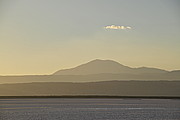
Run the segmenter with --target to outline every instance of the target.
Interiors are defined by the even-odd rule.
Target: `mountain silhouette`
[[[143,67],[137,68],[132,68],[121,64],[115,61],[111,60],[103,60],[98,59],[91,61],[85,64],[80,65],[74,68],[68,69],[59,70],[52,75],[81,75],[98,74],[106,73],[117,74],[132,74],[136,74],[153,73],[164,73],[168,72],[168,71],[160,69],[154,68]]]
[[[170,81],[180,81],[180,70],[168,71],[156,68],[143,67],[135,68],[129,67],[112,60],[101,60],[97,59],[70,69],[59,70],[53,74],[49,75],[34,75],[14,76],[0,76],[0,84],[9,83],[21,83],[42,82],[87,82],[108,81],[117,80],[120,81],[132,81],[130,80],[139,81],[163,81],[161,80]]]
[[[110,96],[108,95],[123,96],[171,96],[180,97],[180,70],[168,71],[156,68],[143,67],[135,68],[129,67],[112,60],[101,60],[97,59],[73,68],[69,69],[60,70],[51,75],[36,75],[14,76],[0,76],[0,96],[43,96],[51,96],[55,95],[59,96],[64,95],[105,95]]]

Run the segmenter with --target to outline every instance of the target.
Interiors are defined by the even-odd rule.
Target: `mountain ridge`
[[[94,60],[93,60],[84,64],[82,64],[73,68],[68,69],[64,69],[56,71],[53,75],[83,75],[94,74],[109,73],[118,74],[123,73],[134,74],[151,73],[163,73],[170,72],[165,70],[157,68],[143,67],[134,68],[127,66],[121,64],[115,61],[111,60],[106,60],[96,59]]]
[[[164,80],[169,81],[180,81],[180,70],[168,71],[156,68],[145,67],[133,68],[126,66],[114,61],[110,60],[101,60],[97,59],[81,65],[80,65],[74,68],[57,71],[55,74],[47,75],[33,75],[13,76],[0,76],[0,84],[11,83],[21,83],[42,82],[87,82],[108,81],[115,80],[122,81],[129,81],[133,80],[138,81],[160,81]],[[108,65],[105,64],[109,63],[108,64]]]

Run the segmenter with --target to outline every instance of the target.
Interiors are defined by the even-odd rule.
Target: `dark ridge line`
[[[119,99],[117,98],[130,99],[180,99],[180,96],[110,96],[106,95],[108,96],[104,95],[63,95],[61,96],[0,96],[0,99],[8,99],[23,98],[108,98],[106,99],[110,98]]]

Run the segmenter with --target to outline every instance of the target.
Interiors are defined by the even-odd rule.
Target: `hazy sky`
[[[138,67],[142,66],[163,68],[167,70],[180,69],[180,0],[0,0],[0,75],[38,74],[50,74],[60,69],[72,67],[96,59],[109,59],[114,60],[131,67]],[[114,25],[115,29],[107,29],[105,27]],[[130,29],[123,29],[128,26]],[[119,26],[119,28],[124,27],[121,29],[116,29]]]

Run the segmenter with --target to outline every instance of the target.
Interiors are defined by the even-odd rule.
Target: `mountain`
[[[133,80],[140,81],[160,81],[164,80],[169,81],[180,81],[180,70],[170,71],[168,71],[156,68],[141,67],[137,68],[132,68],[111,60],[101,60],[97,59],[89,62],[85,64],[80,65],[74,68],[68,69],[60,70],[51,75],[35,75],[15,76],[0,76],[0,84],[11,83],[20,83],[41,82],[87,82],[108,81],[117,80],[120,81],[129,81]]]
[[[80,65],[74,68],[68,69],[59,70],[52,75],[81,75],[98,74],[106,73],[117,74],[136,74],[153,73],[164,73],[169,72],[161,69],[153,68],[143,67],[137,68],[133,68],[126,66],[123,65],[115,61],[111,60],[101,60],[98,59],[91,61],[85,64]]]

